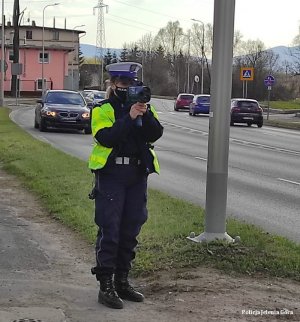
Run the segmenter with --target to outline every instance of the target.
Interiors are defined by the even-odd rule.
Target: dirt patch
[[[146,322],[151,321],[242,321],[300,321],[300,283],[284,279],[227,275],[215,270],[204,268],[160,272],[146,278],[139,278],[133,281],[146,294],[146,302],[140,305],[133,305],[129,308],[136,318],[129,318],[129,314],[124,310],[125,315],[119,319],[115,314],[113,321],[129,320]],[[94,246],[80,239],[78,235],[47,215],[36,198],[22,187],[18,180],[0,169],[0,182],[1,196],[0,205],[12,207],[19,217],[36,224],[45,226],[48,234],[64,253],[69,254],[69,258],[62,258],[61,254],[57,254],[62,264],[60,266],[61,274],[55,273],[56,282],[64,283],[67,275],[69,280],[73,280],[80,284],[79,279],[83,279],[85,284],[90,283],[87,267],[94,261]],[[75,261],[77,270],[71,269]],[[106,321],[112,321],[107,315]],[[11,305],[17,304],[12,300]],[[73,300],[69,301],[78,301],[78,298]]]

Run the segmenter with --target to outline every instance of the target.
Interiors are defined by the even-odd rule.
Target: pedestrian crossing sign
[[[252,67],[242,67],[241,69],[240,76],[240,80],[245,81],[253,81],[254,77],[254,68]]]

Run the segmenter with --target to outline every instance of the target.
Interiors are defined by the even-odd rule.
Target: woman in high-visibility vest
[[[123,308],[123,299],[138,302],[143,301],[144,296],[133,288],[128,281],[128,274],[131,268],[131,263],[135,256],[135,248],[137,244],[137,237],[142,226],[147,221],[147,179],[149,174],[154,172],[159,173],[159,162],[151,144],[162,136],[163,128],[159,122],[157,114],[153,106],[144,102],[130,101],[129,90],[143,91],[144,87],[136,86],[137,72],[142,66],[137,63],[126,62],[108,65],[107,69],[111,77],[109,97],[93,108],[91,125],[95,144],[89,160],[89,167],[95,174],[95,221],[99,228],[96,243],[96,265],[92,270],[100,284],[98,301],[109,307],[116,308]]]

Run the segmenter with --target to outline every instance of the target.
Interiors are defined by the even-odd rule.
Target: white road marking
[[[195,158],[203,161],[207,161],[207,159],[205,158],[200,157],[196,156]]]
[[[276,136],[278,135],[275,133],[270,133],[265,131],[264,130],[263,135]]]
[[[205,132],[200,130],[194,129],[188,127],[182,126],[172,123],[164,121],[162,121],[160,122],[164,124],[164,125],[168,125],[173,127],[185,130],[196,132],[201,134],[202,135],[208,136],[208,132]]]
[[[300,187],[300,182],[293,181],[281,178],[277,178],[278,180],[289,183],[296,185],[299,185]]]
[[[290,150],[282,148],[279,148],[263,144],[256,143],[254,142],[237,139],[232,138],[230,141],[240,145],[249,146],[265,149],[270,150],[275,150],[282,153],[285,153],[293,155],[300,155],[300,152],[294,150]]]

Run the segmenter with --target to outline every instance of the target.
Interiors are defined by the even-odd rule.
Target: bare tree
[[[293,47],[289,50],[290,57],[291,55],[293,59],[293,63],[290,65],[291,71],[294,75],[300,75],[300,25],[298,35],[295,36],[292,43]]]
[[[153,80],[153,73],[152,73],[155,62],[155,56],[154,52],[155,48],[155,43],[154,39],[151,34],[152,33],[149,33],[145,35],[138,41],[139,49],[140,47],[141,64],[143,65],[142,74],[142,81],[147,82],[148,86],[152,86]]]
[[[240,48],[240,53],[243,57],[243,59],[245,66],[251,67],[255,67],[257,62],[261,57],[263,53],[265,50],[264,44],[261,40],[257,39],[259,40],[249,40],[245,42],[242,42]]]
[[[275,53],[271,50],[266,50],[268,51],[265,51],[263,56],[266,63],[266,67],[268,71],[269,74],[272,74],[279,71],[279,67],[278,63],[279,59],[279,55]]]
[[[138,41],[139,48],[140,46],[141,51],[146,52],[152,52],[154,50],[155,46],[155,41],[151,33],[149,33],[145,35]]]
[[[180,26],[180,24],[177,20],[176,22],[168,22],[167,26],[164,28],[160,29],[156,37],[156,41],[160,44],[161,44],[164,49],[165,52],[167,52],[171,54],[174,60],[179,53],[183,43],[184,43],[184,35],[183,30]]]
[[[179,22],[175,21],[176,22],[169,22],[165,28],[160,29],[155,39],[157,43],[163,47],[165,53],[170,55],[171,61],[171,74],[174,78],[176,84],[177,92],[179,91],[180,84],[179,79],[184,76],[180,74],[179,61],[176,60],[186,40],[182,29]]]
[[[233,47],[233,56],[234,56],[238,53],[241,43],[242,45],[242,40],[243,36],[239,30],[237,30],[234,32]]]

